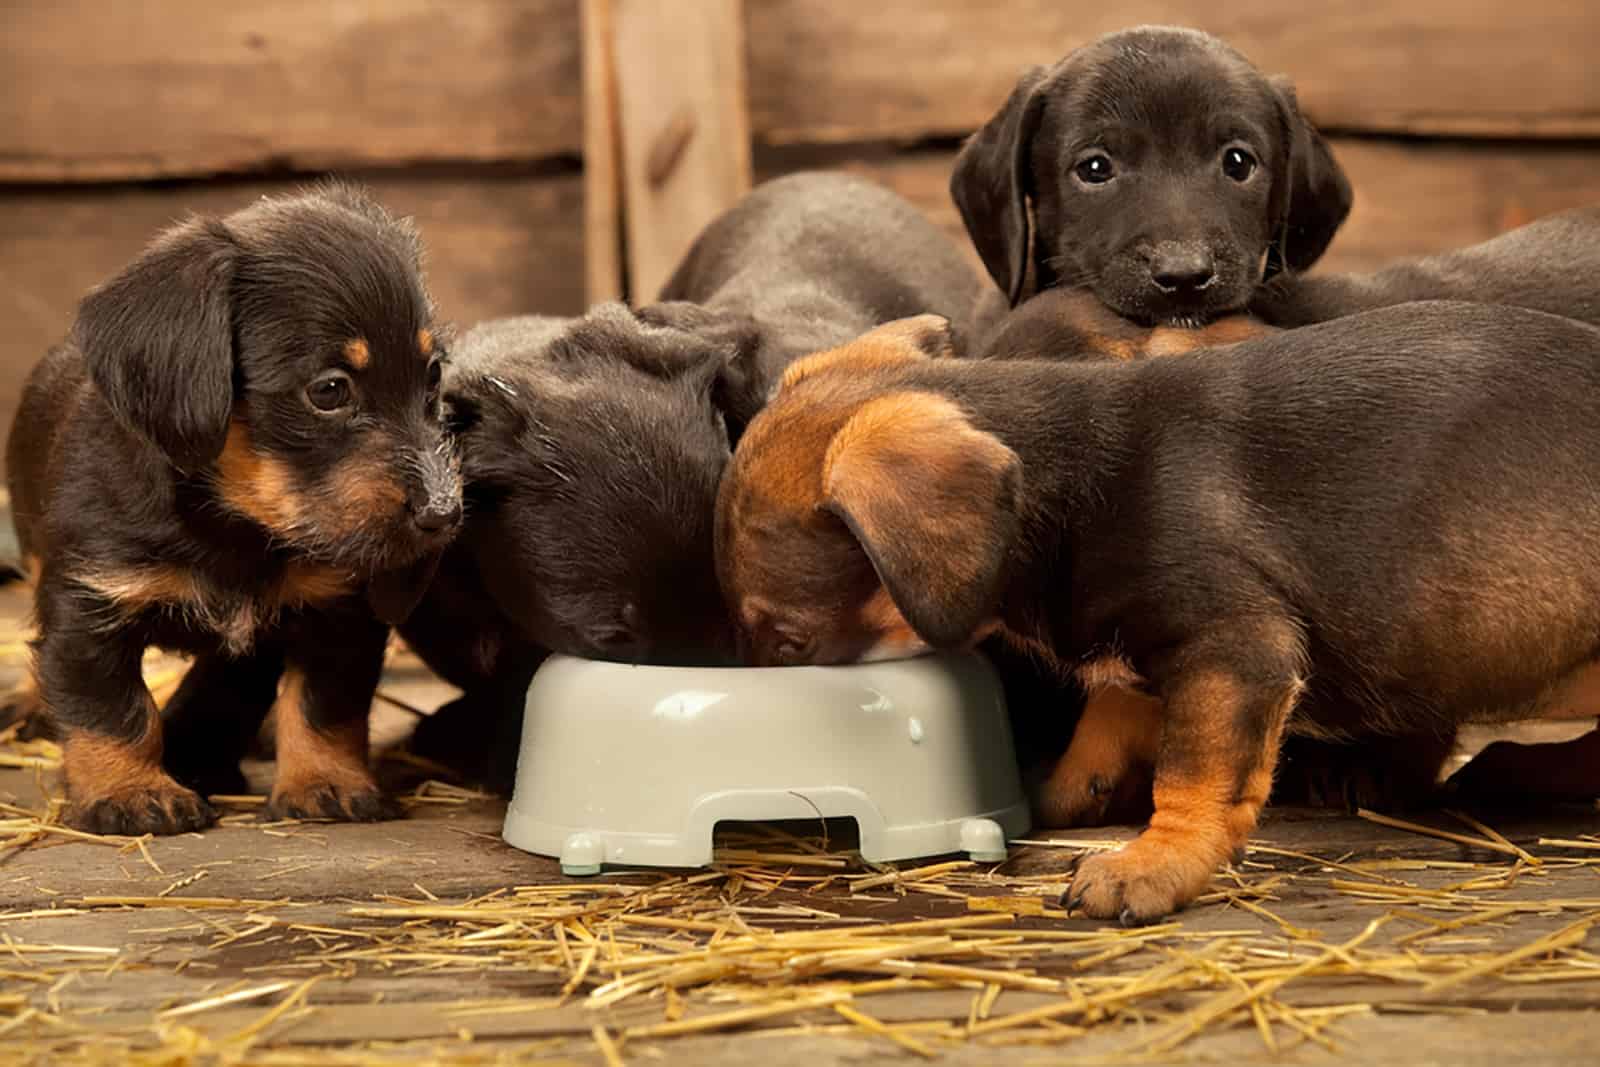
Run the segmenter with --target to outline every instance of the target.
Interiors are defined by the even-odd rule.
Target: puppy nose
[[[414,523],[421,530],[427,533],[437,533],[452,527],[461,520],[462,506],[459,499],[453,497],[441,500],[418,496],[414,494],[408,501]]]
[[[1158,246],[1151,259],[1151,279],[1155,286],[1166,293],[1195,292],[1205,289],[1215,279],[1214,262],[1210,252],[1202,248],[1175,246]]]

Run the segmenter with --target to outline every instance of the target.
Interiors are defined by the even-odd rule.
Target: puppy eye
[[[340,371],[323,376],[311,383],[306,390],[307,399],[312,406],[319,411],[327,413],[335,412],[349,405],[351,398],[351,384],[348,376]]]
[[[1114,175],[1113,165],[1109,157],[1101,153],[1097,153],[1079,160],[1074,168],[1074,175],[1083,183],[1093,185],[1103,184],[1111,180]]]
[[[1223,170],[1227,177],[1236,182],[1244,182],[1252,175],[1258,164],[1254,156],[1244,149],[1234,147],[1227,149],[1224,153],[1222,162]]]

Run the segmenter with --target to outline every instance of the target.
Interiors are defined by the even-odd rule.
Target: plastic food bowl
[[[977,654],[955,654],[836,667],[698,668],[634,666],[553,655],[539,670],[529,688],[515,788],[502,833],[518,849],[559,858],[565,874],[597,874],[603,865],[694,867],[713,861],[713,830],[719,822],[850,817],[856,822],[863,859],[878,862],[965,852],[979,862],[1005,859],[1007,839],[1025,833],[1029,824],[999,679],[987,661]]]

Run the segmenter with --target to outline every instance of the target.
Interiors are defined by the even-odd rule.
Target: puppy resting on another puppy
[[[1592,519],[1600,510],[1600,330],[1540,312],[1467,304],[1415,303],[1175,359],[1087,364],[930,359],[949,345],[942,322],[929,316],[888,325],[843,348],[798,362],[739,446],[719,493],[716,529],[719,577],[756,663],[825,663],[967,645],[993,631],[1040,650],[1092,683],[1141,686],[1162,699],[1152,819],[1141,837],[1116,852],[1083,859],[1065,899],[1092,916],[1149,922],[1193,900],[1255,827],[1283,734],[1413,733],[1437,722],[1593,717],[1600,706],[1600,533]],[[1559,753],[1565,773],[1527,786],[1594,795],[1600,788],[1599,732]]]
[[[194,218],[165,232],[127,269],[83,300],[70,339],[50,352],[29,377],[6,451],[12,501],[23,557],[36,576],[34,670],[40,700],[62,738],[70,822],[97,833],[172,833],[201,828],[215,819],[202,793],[243,791],[237,758],[276,698],[278,772],[267,810],[275,815],[367,819],[393,814],[367,767],[367,720],[388,633],[419,596],[460,517],[460,482],[439,418],[440,346],[421,275],[417,234],[355,189],[331,184],[302,195],[263,200],[224,218]],[[153,644],[197,657],[162,716],[141,678],[141,655]]]
[[[1002,109],[963,146],[951,179],[951,193],[987,269],[1014,307],[1029,293],[1057,287],[1086,289],[1113,312],[1141,324],[1195,326],[1246,308],[1258,284],[1277,267],[1302,272],[1322,255],[1352,205],[1349,183],[1321,136],[1300,114],[1291,85],[1280,79],[1269,79],[1226,43],[1195,30],[1144,26],[1104,36],[1049,67],[1025,73]]]

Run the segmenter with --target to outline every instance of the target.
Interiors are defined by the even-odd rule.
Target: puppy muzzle
[[[407,508],[413,525],[424,538],[446,539],[454,534],[462,519],[462,485],[457,462],[447,446],[441,445],[431,449],[417,451],[412,458],[407,487]]]

